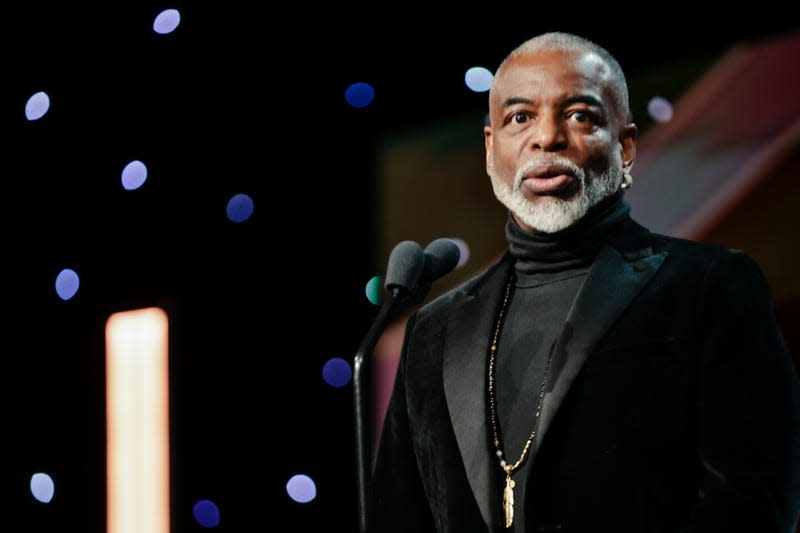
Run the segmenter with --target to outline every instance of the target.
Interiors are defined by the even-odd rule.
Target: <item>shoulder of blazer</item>
[[[605,239],[608,244],[616,249],[630,262],[651,255],[666,251],[672,256],[672,261],[687,259],[697,263],[697,265],[712,263],[732,255],[743,254],[741,250],[728,248],[718,244],[699,241],[652,232],[631,218],[629,218],[612,231]]]
[[[510,252],[506,251],[503,255],[487,268],[464,282],[440,295],[418,309],[414,314],[418,317],[425,317],[436,314],[473,297],[480,292],[482,287],[498,273],[507,273],[513,264],[511,257]]]

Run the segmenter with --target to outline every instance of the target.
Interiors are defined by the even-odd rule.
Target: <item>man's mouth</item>
[[[573,175],[564,169],[551,168],[553,169],[535,169],[525,174],[521,183],[521,187],[525,187],[533,193],[541,195],[555,194],[570,187],[576,179]]]

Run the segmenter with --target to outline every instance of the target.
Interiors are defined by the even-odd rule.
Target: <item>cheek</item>
[[[507,181],[513,180],[513,177],[516,172],[517,158],[515,156],[516,152],[508,149],[508,146],[504,149],[496,143],[492,152],[493,158],[493,169],[495,174]]]
[[[597,171],[602,172],[606,171],[614,159],[619,159],[620,157],[618,144],[613,142],[606,134],[601,136],[587,136],[583,138],[583,151],[585,158],[585,162],[584,167]]]
[[[506,178],[508,174],[506,158],[501,151],[496,147],[492,149],[491,155],[492,154],[491,158],[487,159],[487,167],[486,169],[493,178],[502,178],[503,182],[508,180]]]

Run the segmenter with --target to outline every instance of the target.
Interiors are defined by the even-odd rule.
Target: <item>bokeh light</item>
[[[647,107],[649,115],[655,120],[662,123],[669,122],[673,116],[673,109],[671,103],[667,100],[665,98],[656,96],[650,99]]]
[[[383,280],[382,276],[374,276],[366,283],[365,291],[367,299],[374,305],[379,305],[382,303],[383,295]]]
[[[469,259],[470,253],[470,249],[467,243],[463,239],[455,238],[450,238],[451,241],[455,243],[458,247],[460,252],[459,260],[457,264],[456,263],[456,268],[463,266]]]
[[[128,163],[123,169],[121,175],[121,182],[124,189],[129,190],[134,190],[140,188],[147,179],[148,171],[146,166],[141,160],[135,160]]]
[[[373,101],[375,94],[374,88],[370,84],[363,82],[358,82],[349,86],[345,91],[345,98],[348,104],[355,108],[362,108],[368,105]]]
[[[472,67],[465,72],[465,82],[468,88],[473,91],[479,93],[488,91],[490,89],[493,79],[493,75],[489,70],[484,67]]]
[[[48,95],[44,92],[40,91],[31,96],[26,103],[25,110],[26,118],[31,121],[37,120],[45,115],[48,111],[50,107],[50,100]]]
[[[166,9],[159,13],[154,20],[153,25],[153,29],[156,33],[163,34],[167,34],[172,32],[177,28],[180,23],[180,12],[176,9]]]
[[[286,486],[287,493],[293,500],[299,503],[307,503],[313,500],[316,496],[316,486],[314,482],[309,476],[302,474],[298,474],[291,477]]]
[[[33,496],[37,501],[44,503],[49,503],[52,499],[54,495],[54,482],[50,476],[44,473],[36,473],[32,475],[30,482],[30,489]]]
[[[252,215],[254,211],[254,202],[250,196],[242,192],[231,197],[227,203],[226,214],[229,220],[238,223],[248,220]]]
[[[325,382],[334,387],[340,388],[346,386],[350,381],[352,377],[352,369],[348,361],[342,358],[335,357],[328,360],[323,366],[322,374]]]
[[[77,292],[80,285],[80,280],[78,275],[73,269],[65,268],[59,272],[56,278],[55,287],[56,292],[62,300],[70,300]]]
[[[210,528],[216,527],[220,522],[220,512],[218,506],[213,501],[206,499],[200,499],[193,505],[192,512],[193,516],[196,522],[203,527]]]

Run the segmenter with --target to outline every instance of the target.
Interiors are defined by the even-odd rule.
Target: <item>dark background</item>
[[[384,273],[386,258],[377,239],[375,189],[379,165],[374,147],[386,133],[422,127],[485,108],[486,95],[469,92],[462,81],[466,69],[477,64],[493,70],[511,48],[540,31],[567,30],[595,39],[614,53],[632,78],[643,79],[651,67],[678,61],[687,66],[667,89],[677,95],[696,71],[733,45],[795,30],[788,12],[705,16],[683,10],[623,15],[615,5],[578,9],[500,4],[436,14],[406,4],[377,7],[288,5],[275,6],[245,2],[116,2],[101,5],[31,2],[2,9],[2,210],[2,338],[5,459],[0,474],[8,500],[6,520],[26,531],[105,531],[104,325],[109,313],[151,305],[163,306],[171,319],[172,530],[202,531],[190,514],[197,499],[212,499],[221,509],[220,531],[357,531],[352,387],[332,388],[321,380],[321,366],[332,356],[352,360],[378,309],[363,296],[368,279]],[[307,504],[294,503],[284,486],[294,473],[306,473],[317,482],[318,498]],[[225,202],[240,191],[255,199],[254,217],[239,225],[225,219]],[[376,87],[375,103],[365,109],[351,109],[343,99],[345,87],[360,80]],[[55,499],[47,506],[33,500],[27,486],[32,473],[51,473],[56,483]],[[63,267],[78,271],[82,287],[73,299],[61,302],[54,290],[55,277]],[[148,180],[140,190],[124,191],[119,172],[134,158],[148,165]],[[151,30],[154,17],[166,7],[181,10],[182,22],[173,34],[159,35]],[[40,89],[51,95],[50,112],[38,121],[26,121],[25,101]]]

